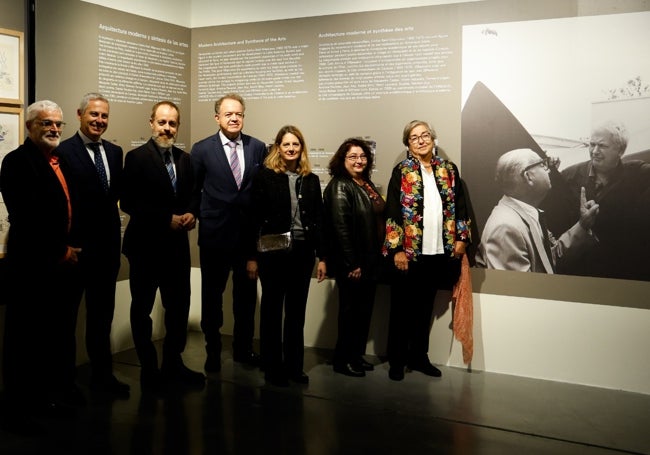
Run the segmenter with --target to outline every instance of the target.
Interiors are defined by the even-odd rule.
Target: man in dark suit
[[[9,214],[10,227],[7,242],[8,279],[3,285],[3,298],[6,302],[3,377],[7,408],[3,419],[9,428],[32,433],[37,427],[30,418],[41,413],[51,414],[68,408],[61,406],[74,384],[67,373],[74,365],[74,352],[70,352],[69,340],[75,334],[74,301],[70,294],[70,276],[76,266],[80,249],[71,243],[70,228],[73,213],[70,201],[73,191],[65,162],[54,153],[64,126],[62,110],[56,103],[47,100],[35,102],[27,108],[26,117],[28,136],[23,145],[5,156],[0,172],[0,189]]]
[[[241,235],[246,225],[246,213],[250,206],[252,178],[262,166],[267,152],[265,144],[257,139],[241,133],[244,123],[245,102],[238,94],[227,94],[215,102],[215,119],[220,128],[217,133],[194,144],[191,152],[197,190],[201,191],[199,223],[199,244],[200,248],[202,315],[201,326],[205,335],[207,356],[205,367],[206,372],[219,372],[221,367],[220,357],[221,349],[220,329],[223,323],[223,294],[231,269],[233,273],[233,310],[234,316],[233,357],[235,361],[255,365],[259,364],[259,357],[252,348],[257,287],[256,281],[249,279],[246,270],[246,256]]]
[[[180,125],[179,108],[171,101],[162,101],[153,106],[150,119],[152,137],[148,142],[128,153],[125,160],[121,208],[131,216],[124,235],[123,250],[129,261],[130,269],[129,277],[132,298],[130,314],[133,339],[141,365],[141,387],[155,392],[162,384],[203,385],[205,378],[203,374],[191,370],[184,365],[181,355],[186,345],[188,316],[190,307],[190,277],[191,269],[188,231],[194,228],[198,203],[193,203],[193,177],[189,155],[173,145]],[[157,353],[152,340],[152,321],[150,316],[158,288],[165,311],[165,325],[166,333],[163,346],[162,364],[159,370]]]
[[[80,123],[79,131],[60,145],[56,151],[68,162],[78,195],[74,208],[75,215],[71,229],[71,235],[82,249],[79,259],[79,273],[74,283],[74,291],[79,303],[85,290],[86,312],[86,347],[91,365],[91,388],[95,391],[117,397],[128,398],[130,387],[113,376],[110,335],[115,305],[116,280],[120,265],[120,219],[117,202],[119,197],[123,165],[123,153],[122,148],[100,138],[108,128],[109,114],[109,101],[99,93],[88,93],[82,99],[77,113]]]
[[[569,193],[560,195],[574,200],[580,195],[580,188],[585,187],[587,197],[596,201],[600,207],[600,213],[593,227],[594,236],[598,239],[598,243],[566,266],[562,271],[566,274],[636,280],[650,280],[650,269],[647,265],[648,239],[647,227],[650,216],[650,206],[647,201],[650,190],[650,163],[636,159],[625,159],[629,136],[626,126],[620,122],[608,121],[593,128],[588,145],[590,160],[570,166],[561,172],[569,187]],[[638,245],[633,248],[624,247],[621,239],[633,239]]]

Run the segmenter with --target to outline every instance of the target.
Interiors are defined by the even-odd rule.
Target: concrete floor
[[[350,378],[334,373],[327,363],[330,353],[308,348],[304,364],[311,380],[308,386],[291,385],[288,389],[264,385],[262,372],[232,362],[230,350],[222,352],[222,373],[208,376],[205,389],[168,394],[163,398],[148,398],[140,394],[138,358],[132,350],[115,355],[115,374],[132,386],[131,399],[108,402],[90,402],[76,420],[46,421],[47,433],[43,437],[27,438],[0,432],[0,454],[292,454],[459,454],[531,455],[542,454],[650,454],[650,395],[639,394],[483,372],[472,372],[442,366],[443,378],[433,379],[416,372],[408,373],[402,382],[389,381],[387,374],[388,366],[379,359],[370,357],[377,367],[364,378]],[[186,365],[201,371],[205,359],[202,334],[191,333],[185,355]],[[80,366],[78,383],[87,391],[87,366]]]

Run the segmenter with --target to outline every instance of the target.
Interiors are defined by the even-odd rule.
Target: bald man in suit
[[[556,240],[544,224],[544,212],[538,208],[551,187],[548,161],[529,149],[516,149],[506,153],[499,158],[496,167],[496,180],[503,190],[504,195],[490,215],[483,230],[477,256],[477,266],[497,269],[554,274],[558,261],[564,260],[581,248],[588,248],[590,242],[596,242],[590,231],[598,213],[598,205],[593,201],[586,201],[583,188],[580,204],[580,220]]]

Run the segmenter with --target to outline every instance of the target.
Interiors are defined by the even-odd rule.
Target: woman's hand
[[[400,251],[394,255],[394,264],[397,269],[404,272],[408,271],[408,259],[405,253],[406,252]]]
[[[326,263],[323,261],[319,261],[317,267],[317,277],[318,283],[322,282],[326,277],[327,270],[326,267]]]
[[[256,260],[249,260],[246,265],[246,269],[247,273],[249,279],[253,280],[257,280],[258,276],[258,264]]]
[[[454,245],[454,257],[461,259],[466,252],[466,243],[462,241],[456,241]]]
[[[357,268],[348,273],[348,278],[354,281],[356,281],[360,279],[362,274],[361,269],[362,268]]]

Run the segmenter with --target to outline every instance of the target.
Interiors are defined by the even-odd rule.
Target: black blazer
[[[196,216],[198,204],[193,198],[193,176],[189,154],[176,147],[172,148],[177,180],[177,189],[175,193],[161,155],[154,142],[151,138],[147,143],[127,153],[125,159],[123,186],[121,197],[121,209],[131,216],[124,235],[123,252],[128,257],[138,256],[142,258],[154,256],[172,248],[181,252],[186,245],[189,256],[189,241],[186,231],[173,231],[170,226],[173,214],[180,215],[190,212]]]
[[[123,176],[123,149],[105,140],[101,141],[107,157],[110,176],[110,184],[109,193],[105,192],[95,166],[79,133],[60,143],[57,151],[66,160],[77,191],[73,206],[73,215],[71,235],[76,246],[80,246],[84,257],[109,254],[115,265],[119,266],[120,246],[120,230],[121,226],[118,206],[118,202]]]
[[[249,258],[255,258],[257,254],[256,247],[256,241],[259,234],[274,233],[280,233],[289,231],[293,214],[291,210],[291,197],[289,187],[289,176],[284,173],[278,173],[266,167],[258,172],[253,181],[252,190],[252,201],[250,209],[250,222],[247,229],[247,249]],[[318,258],[324,260],[327,254],[323,226],[323,208],[320,181],[317,175],[311,173],[303,177],[298,177],[296,184],[297,194],[302,183],[301,192],[302,196],[299,200],[299,214],[306,240],[315,251]]]
[[[9,214],[10,227],[7,240],[7,259],[11,268],[28,268],[34,275],[56,265],[65,257],[67,246],[71,245],[68,230],[69,217],[66,195],[54,171],[43,154],[29,138],[20,147],[5,156],[0,172],[0,189]],[[60,167],[65,177],[71,198],[74,194],[74,187],[64,158],[60,158]]]

